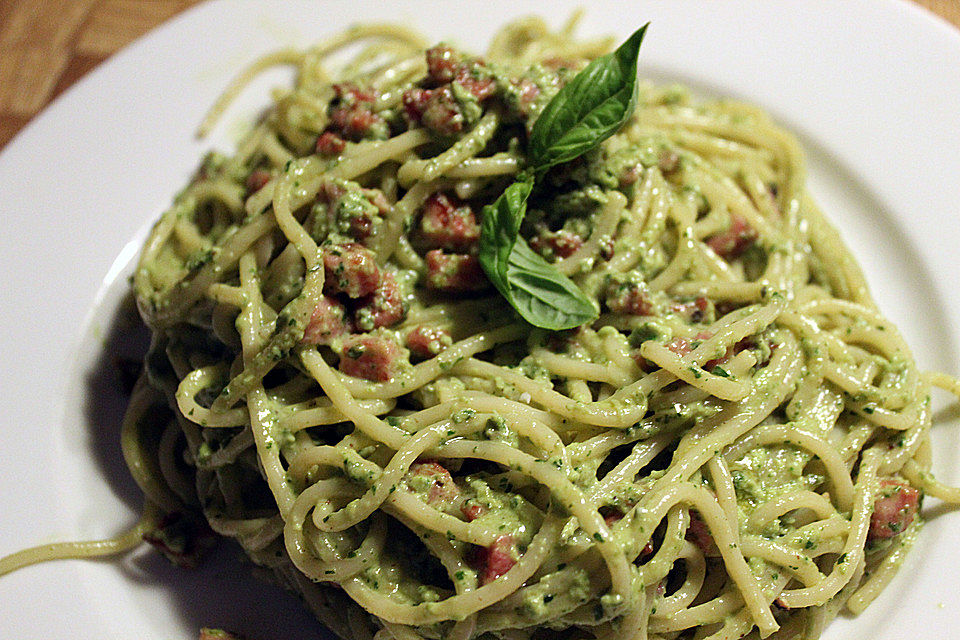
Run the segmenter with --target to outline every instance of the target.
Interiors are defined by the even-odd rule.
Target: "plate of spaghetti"
[[[0,173],[13,188],[0,197],[15,226],[2,253],[18,302],[5,310],[8,416],[0,568],[4,634],[13,637],[189,637],[317,638],[361,640],[663,640],[896,638],[922,620],[929,634],[950,634],[957,584],[941,567],[957,562],[957,352],[958,280],[951,250],[960,236],[954,181],[959,172],[960,34],[897,1],[820,10],[808,4],[678,2],[551,8],[549,17],[520,15],[508,3],[446,4],[427,15],[412,1],[383,10],[377,3],[222,2],[199,6],[136,44],[52,106],[0,156]]]

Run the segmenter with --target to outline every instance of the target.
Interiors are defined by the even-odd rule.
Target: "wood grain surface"
[[[115,52],[149,30],[200,0],[0,0],[0,149],[53,98]],[[923,6],[960,28],[960,0],[913,0]]]

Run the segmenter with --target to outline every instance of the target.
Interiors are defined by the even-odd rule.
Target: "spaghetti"
[[[363,26],[302,52],[279,51],[243,74],[213,110],[205,130],[252,75],[270,64],[294,64],[298,79],[231,157],[212,154],[150,233],[135,275],[136,298],[154,341],[123,428],[124,454],[150,505],[162,513],[201,511],[215,532],[236,539],[255,563],[273,570],[279,583],[301,593],[323,622],[341,637],[361,639],[589,637],[627,639],[815,638],[839,610],[862,611],[890,579],[919,532],[921,492],[957,504],[960,494],[931,477],[931,387],[960,391],[954,378],[920,372],[899,332],[877,312],[857,263],[805,191],[802,153],[794,139],[756,108],[728,101],[695,104],[683,88],[641,85],[636,110],[623,129],[583,156],[550,169],[536,185],[520,235],[597,305],[598,319],[570,331],[548,332],[523,322],[489,284],[476,260],[481,213],[526,166],[525,146],[533,122],[561,87],[611,43],[574,41],[572,24],[553,34],[537,19],[505,26],[481,61],[442,45],[425,50],[420,37],[392,26]],[[330,56],[365,42],[353,60],[333,73]]]

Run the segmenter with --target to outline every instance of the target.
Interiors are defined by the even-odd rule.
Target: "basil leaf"
[[[526,174],[509,186],[494,203],[483,208],[479,254],[480,264],[492,283],[520,315],[532,325],[549,330],[563,330],[581,325],[598,317],[598,308],[573,282],[531,249],[519,233],[534,182],[534,175]],[[574,159],[615,133],[631,115],[636,103],[637,57],[647,25],[639,29],[615,51],[593,61],[554,96],[534,124],[528,144],[529,165],[536,174],[554,165]]]
[[[531,177],[510,185],[494,203],[483,208],[478,260],[491,282],[518,313],[532,325],[551,330],[561,330],[578,326],[597,317],[596,307],[579,289],[575,284],[531,249],[519,234],[519,229],[526,212],[526,202],[534,185]]]
[[[532,177],[512,183],[493,204],[485,206],[482,211],[481,233],[478,257],[481,266],[494,286],[510,301],[510,296],[507,275],[509,257],[519,234],[519,229],[526,212],[526,203],[533,186]]]
[[[530,165],[539,173],[554,165],[574,159],[600,143],[618,130],[630,116],[636,104],[637,70],[637,56],[648,24],[639,29],[615,51],[595,59],[580,72],[553,97],[533,125],[528,146]]]
[[[598,318],[598,311],[595,305],[573,282],[531,249],[521,236],[510,252],[507,278],[512,294],[507,297],[511,304],[531,325],[550,330],[563,330],[579,326]]]

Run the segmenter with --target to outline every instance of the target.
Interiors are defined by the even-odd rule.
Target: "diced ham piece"
[[[496,82],[491,78],[485,78],[473,77],[470,71],[466,71],[468,72],[455,80],[481,102],[492,95],[496,92]]]
[[[374,217],[370,215],[361,215],[350,218],[349,229],[349,234],[358,241],[362,241],[368,238],[372,233],[374,225]]]
[[[303,342],[307,344],[329,344],[332,339],[346,333],[349,329],[346,317],[346,309],[339,301],[328,296],[323,296],[315,308],[304,333]]]
[[[906,483],[892,478],[888,478],[881,481],[879,494],[875,502],[868,535],[868,540],[882,540],[894,537],[906,529],[913,521],[918,511],[920,499],[920,492]]]
[[[345,140],[333,132],[327,131],[318,136],[316,147],[316,152],[321,155],[328,156],[336,156],[344,151],[346,144]]]
[[[428,50],[426,56],[428,65],[427,88],[414,87],[404,92],[402,102],[406,119],[444,135],[454,135],[463,131],[466,123],[462,107],[452,87],[452,82],[465,90],[481,103],[496,92],[496,82],[484,69],[482,62],[465,56],[448,47],[441,45]]]
[[[362,245],[355,243],[350,244],[325,246],[323,259],[325,271],[324,291],[329,294],[344,293],[351,298],[357,298],[369,295],[375,292],[380,282],[381,276],[380,271],[376,264],[374,253]]]
[[[335,180],[325,180],[320,183],[320,189],[317,193],[317,198],[329,203],[335,202],[337,199],[342,197],[347,191],[342,182]]]
[[[374,293],[359,300],[358,305],[354,312],[354,320],[358,330],[369,331],[379,327],[391,327],[404,318],[404,307],[399,287],[392,273],[383,270],[380,274],[380,281]]]
[[[702,551],[705,556],[712,557],[716,557],[720,555],[719,551],[706,524],[697,513],[691,511],[690,518],[690,524],[686,533],[686,539],[690,541]]]
[[[447,346],[453,343],[449,332],[440,328],[421,325],[416,328],[406,335],[405,346],[410,350],[412,355],[422,359],[427,359],[436,355]]]
[[[404,92],[402,96],[402,104],[405,116],[412,122],[420,123],[427,107],[427,103],[433,95],[433,91],[417,87],[413,87]]]
[[[393,342],[378,336],[359,335],[350,337],[344,344],[339,363],[339,370],[348,375],[376,382],[385,382],[390,380],[396,372],[400,351],[399,346]]]
[[[444,193],[439,192],[430,196],[424,206],[420,222],[420,234],[431,248],[439,248],[457,251],[465,251],[478,242],[480,235],[480,228],[475,215],[470,206]]]
[[[410,468],[408,474],[409,478],[421,477],[431,481],[426,493],[427,503],[436,506],[443,506],[456,502],[460,495],[460,489],[455,483],[449,471],[439,463],[430,461],[414,463]]]
[[[482,72],[483,66],[482,61],[465,56],[459,52],[447,46],[439,45],[426,50],[426,58],[428,66],[428,78],[437,85],[443,85],[452,82],[456,82],[469,91],[473,96],[482,101],[491,96],[496,90],[496,84],[492,77],[488,77]]]
[[[318,199],[328,205],[328,222],[340,231],[348,234],[358,241],[362,241],[371,235],[375,224],[380,221],[380,217],[392,209],[382,191],[375,189],[347,189],[341,181],[329,180],[323,183],[318,193]]]
[[[518,554],[515,540],[512,535],[504,535],[499,537],[488,547],[482,549],[479,555],[479,577],[481,585],[488,584],[504,574],[516,564]]]
[[[679,355],[684,356],[690,353],[694,347],[689,341],[681,337],[677,337],[667,344],[667,348]],[[726,363],[736,352],[735,348],[728,347],[725,352],[721,357],[709,360],[703,363],[702,368],[710,372],[715,366]],[[700,341],[710,339],[713,334],[707,331],[700,331],[695,336],[695,340]]]
[[[645,284],[636,282],[624,282],[622,283],[611,283],[607,288],[605,301],[606,305],[611,312],[633,315],[644,316],[655,315],[655,310],[648,289]]]
[[[608,527],[611,527],[625,517],[625,513],[624,508],[612,506],[604,506],[599,509],[599,511]],[[632,507],[634,503],[628,501],[625,507],[628,511]]]
[[[264,169],[254,169],[247,178],[245,185],[248,193],[251,194],[256,192],[263,188],[270,180],[272,176],[270,172]]]
[[[356,139],[362,139],[370,130],[374,125],[382,123],[382,118],[366,108],[355,107],[348,109],[336,109],[332,117],[333,121],[347,138]]]
[[[689,354],[692,350],[689,341],[683,337],[677,336],[665,345],[667,349],[682,357]]]
[[[653,553],[654,549],[652,541],[648,541],[640,552],[639,557],[641,559],[647,558]]]
[[[338,100],[338,106],[351,106],[359,104],[370,106],[374,104],[376,100],[376,95],[372,89],[365,89],[355,84],[347,82],[348,83],[337,83],[332,86]]]
[[[464,130],[464,118],[461,107],[449,86],[445,85],[436,89],[423,89],[415,87],[408,90],[403,94],[402,101],[405,113],[410,120],[443,135],[456,135]]]
[[[710,303],[705,297],[701,296],[692,301],[686,302],[674,302],[670,307],[672,311],[685,315],[692,322],[701,322],[704,316],[710,307]]]
[[[703,369],[707,371],[712,371],[716,366],[725,364],[734,353],[733,349],[728,347],[724,355],[719,358],[714,359],[706,361],[702,366]]]
[[[426,51],[426,58],[428,69],[428,76],[432,82],[439,85],[451,82],[457,77],[463,64],[461,60],[461,54],[449,46],[438,45],[431,48]]]
[[[701,314],[706,312],[709,307],[709,302],[706,297],[700,296],[695,299],[694,304],[695,310],[700,312]]]
[[[726,260],[731,260],[737,258],[755,242],[758,236],[756,232],[741,215],[733,213],[731,217],[730,228],[709,238],[706,243],[713,251]]]
[[[562,69],[573,69],[577,67],[575,60],[560,56],[552,56],[540,62],[542,66],[553,71],[558,71]]]
[[[336,180],[326,180],[321,183],[318,193],[318,198],[328,203],[333,203],[347,192],[342,183]]]
[[[329,112],[330,124],[327,130],[341,138],[358,141],[363,139],[372,133],[386,133],[387,129],[386,124],[382,117],[372,111],[377,97],[372,91],[362,89],[355,85],[347,83],[333,85],[336,97]]]
[[[365,196],[378,210],[379,214],[385,214],[392,210],[392,207],[386,198],[383,192],[378,189],[364,189],[363,191]]]
[[[676,170],[679,164],[679,155],[673,150],[668,149],[661,151],[658,157],[658,167],[663,173],[668,174]]]
[[[677,336],[665,345],[669,350],[682,357],[690,353],[694,348],[690,341],[683,337]],[[701,331],[694,335],[694,341],[700,341],[708,339],[714,334],[706,331]]]
[[[464,254],[447,254],[438,248],[426,254],[427,275],[426,282],[429,287],[440,291],[453,292],[475,291],[483,289],[489,285],[479,261],[475,256]]]
[[[643,174],[643,165],[639,163],[626,167],[621,173],[619,177],[619,184],[621,188],[625,188],[637,182]]]
[[[462,503],[460,508],[462,513],[467,520],[472,522],[482,515],[486,510],[481,504],[468,500]]]
[[[608,509],[602,509],[601,513],[604,517],[604,521],[608,527],[612,526],[623,518],[624,514],[618,509],[614,508],[610,508]]]
[[[563,229],[556,232],[545,232],[533,238],[530,242],[531,247],[546,258],[567,258],[579,249],[583,244],[583,239],[579,236],[569,231]]]

